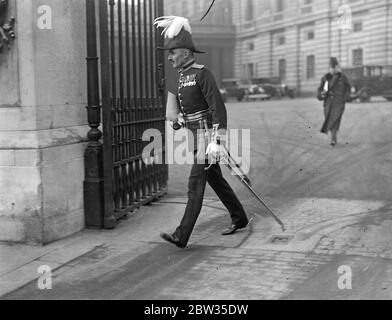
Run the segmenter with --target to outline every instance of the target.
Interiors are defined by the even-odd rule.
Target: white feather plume
[[[164,28],[162,35],[164,34],[166,39],[167,38],[171,39],[177,36],[180,32],[182,28],[183,28],[190,33],[191,33],[191,27],[189,23],[188,19],[182,17],[176,16],[161,16],[163,17],[159,17],[154,20],[154,25],[156,25],[158,29],[160,27]]]

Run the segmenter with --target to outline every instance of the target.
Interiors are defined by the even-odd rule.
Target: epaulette
[[[196,63],[192,65],[192,68],[201,69],[202,69],[206,66],[200,64],[196,64]]]

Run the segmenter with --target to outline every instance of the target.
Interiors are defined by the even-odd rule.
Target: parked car
[[[272,77],[270,78],[262,78],[240,79],[236,78],[230,79],[226,79],[222,80],[222,95],[223,89],[227,91],[225,92],[226,99],[234,98],[238,101],[242,101],[246,94],[247,90],[253,85],[260,87],[270,98],[280,98],[286,96],[293,98],[295,97],[294,89],[290,88],[286,85],[281,83],[280,77]]]
[[[257,78],[252,78],[250,79],[253,84],[264,85],[264,84],[268,84],[272,85],[277,86],[281,84],[281,79],[278,77],[271,77],[267,78],[263,77],[255,77]]]
[[[294,99],[295,97],[295,89],[290,87],[285,84],[282,84],[281,87],[281,91],[282,89],[283,96],[290,97],[288,98]]]
[[[342,69],[343,73],[347,76],[351,86],[352,86],[349,102],[357,100],[361,102],[369,102],[373,96],[383,96],[387,101],[392,101],[392,66],[360,66],[362,67],[346,68]]]
[[[256,85],[252,85],[247,89],[246,89],[244,98],[246,102],[247,101],[253,101],[260,100],[262,101],[271,99],[271,95],[270,95],[260,86]]]
[[[243,79],[239,79],[233,78],[235,79],[226,79],[222,80],[222,87],[221,89],[226,91],[226,97],[227,99],[231,98],[235,98],[238,101],[242,101],[245,95],[246,90],[251,84],[250,80]]]
[[[280,98],[282,97],[282,93],[279,86],[278,86],[271,84],[263,84],[259,85],[264,89],[264,91],[270,95],[271,97],[276,98]]]
[[[293,98],[295,97],[295,93],[294,89],[281,82],[281,79],[278,77],[273,77],[269,78],[252,78],[251,81],[254,84],[258,85],[264,89],[271,97],[280,99],[281,98],[286,96],[287,97]]]

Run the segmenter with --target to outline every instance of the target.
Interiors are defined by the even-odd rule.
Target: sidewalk
[[[200,216],[187,248],[182,250],[164,242],[159,236],[160,232],[172,232],[181,219],[186,201],[182,198],[171,198],[167,197],[130,215],[113,230],[86,230],[60,241],[41,247],[18,245],[0,244],[0,299],[195,299],[303,299],[339,297],[345,299],[365,297],[387,299],[392,299],[392,232],[392,207],[380,201],[355,201],[332,199],[269,199],[270,203],[286,225],[287,232],[283,233],[276,222],[261,209],[257,212],[247,211],[256,218],[249,228],[228,237],[221,236],[220,232],[230,224],[230,217],[217,199],[206,199]],[[336,286],[339,262],[352,266],[355,278],[352,292],[342,294]],[[53,290],[39,290],[37,286],[38,267],[42,265],[49,265],[53,273]],[[246,208],[257,208],[250,203],[246,203]]]
[[[54,272],[71,268],[75,260],[105,247],[121,244],[129,247],[136,257],[155,245],[163,242],[159,236],[160,232],[171,232],[181,217],[186,200],[179,198],[166,199],[141,208],[128,216],[126,220],[121,220],[114,230],[85,230],[69,237],[44,246],[38,246],[19,244],[0,243],[0,298],[10,292],[14,291],[39,278],[38,267],[42,265],[49,265]],[[205,200],[203,211],[198,221],[199,225],[209,219],[224,216],[225,212],[221,204],[213,200]],[[204,237],[201,233],[191,239],[193,244]],[[230,220],[227,214],[226,223],[222,222],[222,229],[230,224]],[[204,233],[209,233],[206,229]]]

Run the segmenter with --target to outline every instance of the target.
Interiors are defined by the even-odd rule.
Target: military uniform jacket
[[[226,108],[212,73],[204,66],[193,62],[189,65],[184,67],[179,73],[179,78],[169,88],[169,92],[176,96],[177,102],[180,110],[184,116],[188,126],[194,127],[199,126],[199,120],[206,120],[209,124],[219,124],[219,129],[227,129],[227,113]]]

